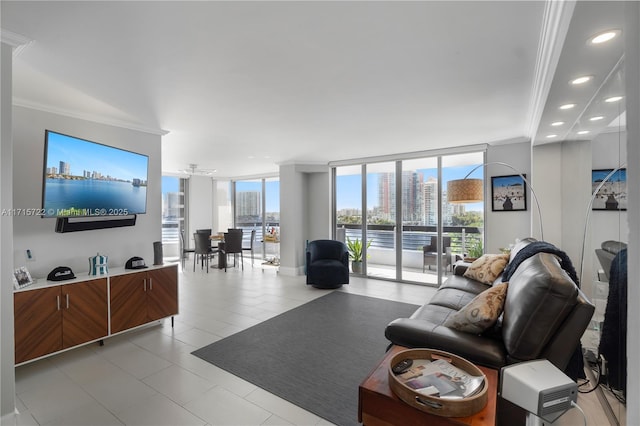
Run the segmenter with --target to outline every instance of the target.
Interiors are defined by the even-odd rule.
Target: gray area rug
[[[197,350],[193,354],[337,425],[357,425],[358,386],[382,358],[389,343],[384,336],[384,330],[387,324],[395,318],[410,316],[419,306],[335,291],[250,328]]]

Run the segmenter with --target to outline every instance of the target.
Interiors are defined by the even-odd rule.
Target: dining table
[[[223,252],[225,247],[224,244],[224,233],[211,234],[209,238],[212,242],[214,241],[218,241],[218,269],[224,269],[226,265],[226,256]]]

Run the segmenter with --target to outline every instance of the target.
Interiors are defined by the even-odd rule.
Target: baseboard
[[[299,276],[304,275],[304,266],[298,267],[283,267],[282,264],[279,268],[279,272],[281,275],[290,276]]]
[[[17,423],[17,417],[19,413],[18,409],[16,408],[13,413],[6,414],[1,417],[0,418],[0,424],[4,426],[15,426]]]

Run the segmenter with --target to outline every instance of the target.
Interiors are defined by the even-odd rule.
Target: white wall
[[[189,246],[194,248],[193,235],[197,229],[213,229],[214,204],[213,203],[213,179],[209,177],[193,175],[189,179],[189,206],[188,213],[189,217],[188,222],[189,229],[186,230],[185,239],[189,241]]]
[[[62,265],[71,267],[76,274],[88,274],[88,258],[98,252],[109,257],[109,267],[123,267],[128,257],[142,256],[149,264],[153,263],[153,241],[161,241],[161,151],[160,136],[87,121],[21,107],[14,107],[13,127],[14,155],[13,191],[15,208],[41,208],[44,143],[45,128],[47,129],[144,154],[149,156],[149,168],[147,194],[147,213],[138,215],[136,226],[65,233],[54,233],[56,219],[27,216],[14,217],[14,262],[16,266],[26,265],[34,278],[44,278],[54,267]],[[25,249],[31,249],[36,261],[26,262]]]
[[[531,184],[537,195],[541,210],[544,238],[540,237],[539,233],[534,235],[535,238],[542,239],[562,248],[562,202],[563,196],[560,187],[562,180],[562,148],[560,143],[551,143],[550,144],[538,145],[532,148],[532,169]],[[533,226],[534,231],[539,229],[540,223],[538,219]],[[537,212],[533,216],[537,219]]]
[[[557,241],[551,241],[567,253],[577,271],[579,277],[582,261],[582,246],[584,235],[585,222],[587,218],[587,208],[590,198],[591,188],[592,150],[592,143],[585,141],[566,141],[561,144],[561,179],[558,192],[561,196],[560,204],[561,210],[561,239]],[[589,276],[589,272],[585,272],[585,276]],[[548,188],[553,190],[554,186]],[[586,286],[582,286],[587,290]]]
[[[326,171],[321,172],[307,173],[307,191],[308,195],[307,202],[308,206],[306,210],[308,211],[307,237],[308,241],[320,239],[331,239],[331,214],[330,173]]]
[[[304,268],[306,248],[305,241],[320,238],[330,238],[330,187],[329,168],[325,165],[287,164],[280,166],[280,239],[280,272],[284,275],[300,275],[304,273]]]
[[[12,270],[13,272],[13,217],[1,214],[0,219],[0,364],[0,424],[4,424],[12,414],[15,408],[14,340],[13,335],[14,327]],[[12,48],[4,43],[0,43],[0,102],[0,204],[0,208],[10,210],[13,206],[12,169],[13,171],[12,115]]]
[[[214,233],[217,232],[224,232],[229,228],[233,227],[233,212],[231,200],[231,182],[228,180],[214,180],[213,183],[213,213],[214,211],[212,228]]]
[[[515,168],[517,172],[504,165],[490,164],[486,167],[486,197],[489,201],[485,203],[485,229],[491,230],[485,234],[485,253],[497,253],[499,248],[506,247],[515,242],[516,238],[523,238],[531,236],[531,212],[535,205],[530,193],[527,194],[527,211],[492,211],[490,199],[491,195],[491,176],[515,175],[519,172],[525,174],[529,181],[531,174],[530,166],[531,162],[531,150],[528,142],[503,145],[493,145],[488,147],[486,159],[487,163],[498,162],[506,163]]]

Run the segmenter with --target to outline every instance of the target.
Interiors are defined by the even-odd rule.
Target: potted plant
[[[483,255],[483,243],[481,239],[477,240],[471,244],[468,250],[467,257],[465,257],[464,261],[473,261],[477,259]]]
[[[362,273],[363,246],[362,241],[358,238],[352,240],[348,237],[346,237],[347,241],[347,245],[349,253],[349,257],[352,262],[352,271],[355,273]],[[367,241],[367,249],[371,246],[372,240]]]

